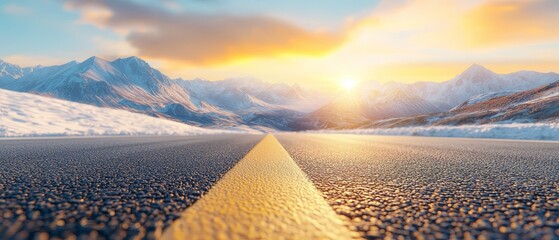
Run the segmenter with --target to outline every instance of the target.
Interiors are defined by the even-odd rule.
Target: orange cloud
[[[559,1],[553,0],[480,0],[474,1],[448,0],[443,3],[438,0],[409,0],[397,6],[393,6],[376,11],[369,19],[375,20],[369,23],[361,24],[360,29],[367,34],[374,37],[373,41],[385,39],[387,41],[403,47],[414,46],[422,50],[433,49],[430,51],[447,50],[469,50],[473,48],[502,47],[518,44],[529,44],[557,40],[559,36]]]
[[[559,1],[551,0],[536,0],[526,1],[514,0],[512,1],[491,1],[481,5],[473,9],[462,16],[457,29],[459,29],[467,34],[463,39],[467,45],[473,47],[513,43],[522,43],[553,39],[559,37]]]
[[[345,40],[345,32],[334,33],[310,31],[282,21],[263,16],[249,16],[215,15],[188,13],[174,13],[163,9],[145,6],[131,1],[90,0],[86,1],[76,0],[69,0],[67,6],[71,8],[81,10],[83,20],[101,26],[112,28],[126,35],[127,41],[144,57],[187,63],[191,65],[217,65],[245,59],[291,55],[302,55],[313,56],[326,54],[340,46]]]
[[[260,57],[271,57],[289,54],[310,55],[322,55],[334,49],[342,43],[343,38],[337,35],[317,32],[309,32],[281,22],[265,18],[257,17],[244,18],[234,17],[223,17],[216,19],[212,19],[185,21],[178,23],[160,25],[157,32],[134,32],[127,37],[128,41],[139,50],[140,55],[155,58],[170,59],[200,65],[214,65],[239,60]]]

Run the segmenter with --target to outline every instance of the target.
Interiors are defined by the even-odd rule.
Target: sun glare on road
[[[342,79],[340,83],[342,88],[345,90],[353,90],[357,84],[357,81],[356,81],[352,79]]]

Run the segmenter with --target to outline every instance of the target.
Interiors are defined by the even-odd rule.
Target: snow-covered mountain
[[[362,93],[348,92],[340,96],[316,111],[309,114],[297,122],[296,126],[305,129],[328,128],[349,128],[358,126],[364,122],[382,119],[402,117],[441,111],[441,109],[427,101],[415,95],[403,91],[399,89],[393,89],[389,91],[382,92],[378,90],[374,90],[368,93]]]
[[[38,93],[72,101],[100,106],[116,108],[145,113],[152,115],[177,119],[187,123],[198,125],[223,124],[232,121],[234,115],[221,111],[212,111],[194,104],[191,95],[180,86],[160,72],[152,68],[144,61],[135,57],[120,59],[111,62],[97,57],[92,57],[82,62],[70,62],[63,65],[40,68],[15,80],[5,86],[5,88],[16,91]],[[174,107],[179,107],[184,111],[165,111]]]
[[[296,84],[290,85],[283,83],[270,83],[252,78],[233,78],[220,81],[194,80],[176,80],[178,83],[198,98],[203,100],[212,105],[234,113],[241,117],[243,122],[253,126],[263,126],[278,130],[293,130],[291,124],[294,120],[303,116],[305,112],[318,108],[327,100],[326,96],[319,93],[307,90],[302,88]]]
[[[40,68],[40,66],[32,67],[28,67],[22,68],[17,65],[8,63],[1,60],[0,61],[0,86],[7,84],[28,74],[32,72],[36,69]]]
[[[414,94],[407,93],[399,89],[396,89],[389,92],[381,93],[377,91],[372,92],[367,98],[367,117],[370,119],[382,119],[405,116],[421,114],[440,111],[441,109],[435,105]]]
[[[247,125],[256,128],[290,130],[288,123],[302,114],[295,108],[291,108],[290,104],[296,106],[301,102],[307,101],[306,96],[312,96],[296,85],[276,84],[267,83],[256,79],[232,79],[214,82],[201,80],[173,80],[157,70],[150,67],[148,63],[136,57],[125,58],[109,61],[96,57],[92,57],[80,63],[73,61],[62,65],[36,68],[21,68],[16,65],[4,63],[0,88],[23,92],[29,92],[92,105],[122,109],[160,117],[174,119],[194,125],[214,127]]]
[[[405,85],[399,84],[395,84],[391,87],[387,86],[388,89],[395,88],[411,93],[445,110],[449,110],[474,96],[492,92],[503,92],[508,91],[510,92],[523,91],[555,82],[559,78],[559,74],[553,73],[542,73],[530,71],[523,71],[506,74],[497,74],[475,63],[466,70],[449,81],[441,82],[419,82]]]
[[[350,128],[368,125],[381,126],[416,124],[430,124],[438,118],[446,118],[445,111],[456,112],[493,98],[509,96],[559,80],[559,74],[524,71],[507,74],[497,74],[479,65],[474,65],[447,82],[419,82],[410,84],[392,83],[381,85],[371,82],[361,84],[358,91],[345,93],[333,98],[328,94],[303,89],[298,84],[270,83],[252,78],[235,78],[218,81],[171,79],[136,56],[109,61],[96,57],[92,57],[82,62],[73,61],[62,65],[55,66],[22,68],[16,65],[0,61],[0,88],[49,96],[81,103],[127,110],[158,117],[178,120],[195,126],[220,127],[248,126],[261,130],[292,130],[330,128]]]
[[[291,123],[302,116],[305,108],[309,106],[309,102],[313,103],[315,108],[321,103],[314,92],[308,91],[301,88],[297,85],[289,85],[282,83],[270,83],[252,78],[236,78],[219,81],[195,80],[176,80],[179,84],[198,98],[203,100],[214,106],[225,109],[238,115],[244,123],[253,126],[262,126],[278,130],[293,130]]]
[[[546,85],[559,80],[559,74],[553,73],[541,73],[529,71],[523,71],[507,74],[497,74],[479,65],[474,64],[462,73],[449,81],[441,82],[420,82],[408,84],[402,83],[391,83],[380,85],[373,82],[366,82],[361,84],[358,91],[338,97],[323,107],[298,120],[296,126],[305,129],[338,128],[353,128],[365,125],[372,126],[385,126],[415,124],[426,124],[424,116],[414,117],[418,115],[424,115],[428,116],[440,112],[445,112],[463,105],[470,105],[493,97],[504,96]]]
[[[429,126],[449,126],[472,125],[500,124],[509,123],[540,123],[557,122],[559,119],[559,77],[556,82],[530,90],[510,93],[511,92],[488,93],[472,97],[460,105],[447,112],[377,121],[375,121],[359,127],[363,128],[385,128],[406,127]]]
[[[254,96],[254,92],[250,91],[254,88],[264,88],[267,86],[262,86],[263,82],[255,79],[252,88],[247,88],[243,86],[238,86],[234,84],[230,84],[231,81],[218,81],[196,80],[189,81],[187,80],[177,80],[177,83],[184,87],[187,90],[194,93],[199,99],[204,99],[210,104],[225,109],[245,112],[258,110],[273,109],[278,107],[270,104]]]
[[[329,98],[320,92],[313,91],[301,88],[298,84],[289,85],[284,83],[271,83],[262,81],[258,79],[248,78],[234,78],[218,81],[211,81],[198,79],[194,80],[177,80],[178,83],[189,91],[212,104],[226,109],[250,111],[257,109],[282,108],[302,112],[306,112],[317,109],[325,103]]]
[[[205,129],[170,120],[152,117],[144,114],[134,113],[123,110],[98,107],[34,94],[16,92],[0,89],[0,137],[46,136],[125,135],[186,135],[232,133],[247,133],[244,129],[221,130],[213,129]]]
[[[559,117],[559,77],[558,81],[542,87],[507,95],[497,96],[472,104],[471,101],[456,108],[449,112],[449,116],[444,119],[439,120],[437,124],[457,124],[472,123],[481,124],[501,122],[529,123],[547,121],[556,121]],[[471,119],[475,116],[479,116],[479,119]]]

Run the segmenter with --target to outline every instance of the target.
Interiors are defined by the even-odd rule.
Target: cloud
[[[468,46],[481,46],[514,43],[519,43],[543,41],[559,37],[559,1],[553,0],[510,0],[508,1],[490,1],[474,8],[462,16],[457,28],[470,34],[463,39]]]
[[[528,44],[556,40],[559,36],[559,1],[553,0],[480,0],[472,1],[448,0],[443,4],[435,0],[410,0],[377,15],[377,25],[369,25],[372,31],[377,31],[377,35],[388,31],[391,35],[399,37],[398,41],[407,40],[414,45],[419,45],[429,48],[441,49],[446,48],[457,50],[464,49],[495,47],[518,44]]]
[[[403,56],[408,61],[418,58],[431,58],[435,55],[443,54],[447,57],[454,58],[472,55],[472,51],[484,51],[514,47],[520,52],[528,49],[519,47],[559,41],[559,1],[553,0],[474,0],[470,1],[448,0],[443,4],[438,0],[410,0],[397,3],[386,0],[365,20],[360,22],[354,31],[353,35],[343,48],[352,48],[355,54],[376,54],[387,55],[388,60],[393,59],[400,62]]]
[[[67,0],[67,8],[80,10],[83,20],[101,27],[107,27],[125,35],[127,40],[138,52],[142,56],[150,58],[172,60],[197,65],[210,65],[221,64],[244,59],[290,55],[309,55],[314,56],[328,53],[340,46],[344,41],[345,32],[333,33],[307,30],[292,24],[265,16],[214,15],[184,12],[178,13],[168,11],[164,9],[140,4],[126,0],[119,1],[99,0]]]

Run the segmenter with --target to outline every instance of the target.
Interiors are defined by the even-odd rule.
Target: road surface
[[[274,136],[234,135],[191,137],[132,137],[14,140],[0,140],[0,238],[68,237],[81,236],[121,239],[134,237],[203,239],[208,238],[265,238],[286,237],[303,239],[394,238],[421,238],[434,239],[467,238],[551,239],[559,237],[559,143],[495,140],[343,135],[278,134]]]
[[[262,137],[257,135],[225,135],[219,136],[184,137],[115,137],[93,138],[61,138],[18,140],[0,140],[0,239],[16,238],[21,239],[44,236],[68,238],[85,236],[92,238],[128,238],[141,237],[154,238],[163,228],[167,226],[204,193],[226,172],[234,166]]]
[[[351,228],[367,238],[423,237],[440,239],[476,237],[522,239],[558,238],[559,234],[559,143],[495,140],[343,135],[298,135],[279,135],[278,138],[285,148],[325,197],[338,214],[349,220]]]

